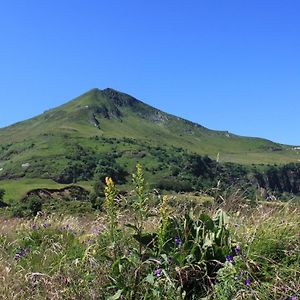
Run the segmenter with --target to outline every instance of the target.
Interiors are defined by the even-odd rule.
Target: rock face
[[[33,196],[36,196],[45,201],[49,200],[53,200],[57,201],[62,200],[70,200],[87,201],[89,193],[83,188],[79,186],[71,186],[60,189],[36,189],[29,191],[26,195],[22,200],[22,201],[26,202],[26,200]]]
[[[132,106],[139,101],[133,97],[130,96],[119,92],[110,88],[108,88],[101,91],[99,89],[99,93],[102,93],[100,94],[107,97],[117,106]]]
[[[268,168],[265,172],[255,173],[253,177],[253,182],[255,185],[263,190],[268,190],[275,191],[279,193],[286,192],[296,194],[300,194],[300,164],[290,164],[279,167],[272,166]]]
[[[92,116],[94,125],[99,129],[100,129],[100,123],[97,119],[94,113]]]

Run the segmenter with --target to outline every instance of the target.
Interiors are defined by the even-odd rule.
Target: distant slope
[[[105,153],[118,152],[118,161],[125,166],[132,166],[139,160],[142,152],[147,148],[148,150],[158,146],[167,149],[181,149],[203,155],[206,154],[214,159],[219,156],[220,161],[247,164],[266,164],[298,162],[300,156],[293,147],[279,144],[263,139],[237,136],[228,132],[210,130],[200,125],[166,113],[152,107],[126,94],[110,89],[93,89],[79,97],[61,106],[49,110],[34,118],[0,129],[0,178],[5,179],[27,176],[37,178],[52,178],[69,166],[71,161],[77,161],[74,152],[75,146],[78,157],[85,155],[90,157],[88,153]],[[144,152],[143,160],[150,165],[156,164],[155,159]]]

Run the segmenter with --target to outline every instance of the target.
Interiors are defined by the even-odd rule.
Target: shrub
[[[37,197],[30,197],[28,202],[28,206],[29,214],[33,216],[36,216],[38,212],[42,210],[43,203],[41,199],[40,198],[36,196]]]

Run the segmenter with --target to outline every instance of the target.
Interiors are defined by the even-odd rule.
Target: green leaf
[[[213,221],[209,216],[205,214],[201,214],[199,217],[199,220],[203,222],[204,225],[206,230],[210,230],[213,231],[215,226]]]
[[[215,234],[211,232],[210,232],[208,233],[207,233],[204,239],[204,242],[202,247],[205,249],[206,248],[213,246],[215,239]]]
[[[166,254],[162,254],[161,256],[166,264],[168,264],[168,256]]]
[[[122,293],[123,290],[118,290],[114,295],[106,299],[109,300],[117,300],[121,297]]]
[[[151,284],[152,286],[154,284],[155,280],[155,278],[153,274],[148,274],[146,278],[145,277],[145,281]]]
[[[229,218],[225,212],[223,210],[219,209],[213,219],[213,220],[217,226],[221,228],[222,227],[223,227],[229,223]]]

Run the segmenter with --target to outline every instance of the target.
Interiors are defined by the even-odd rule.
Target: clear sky
[[[201,124],[212,129],[225,130],[242,135],[264,137],[278,142],[300,145],[300,124],[299,120],[300,96],[300,0],[184,0],[53,0],[49,1],[31,0],[0,0],[0,127],[31,117],[65,102],[94,87],[103,88],[110,87],[130,94],[153,106]]]

